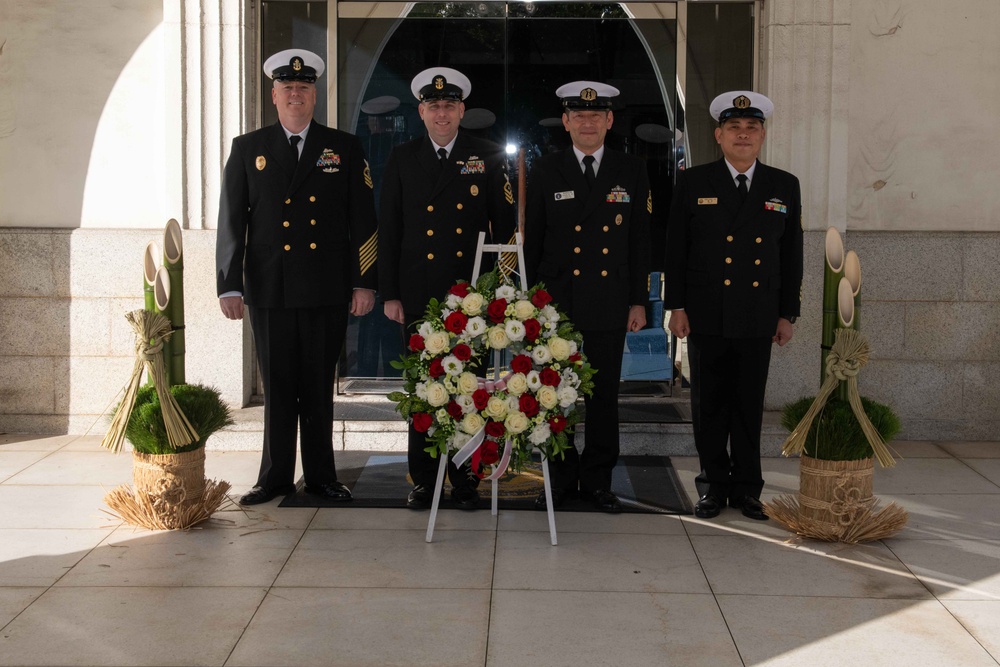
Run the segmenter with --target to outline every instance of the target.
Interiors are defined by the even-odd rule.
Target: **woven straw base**
[[[104,501],[110,508],[112,514],[128,524],[154,530],[175,530],[188,528],[212,516],[227,499],[226,493],[230,490],[230,483],[223,481],[205,480],[203,493],[197,501],[172,504],[163,497],[148,493],[135,491],[129,484],[119,486],[105,496]]]
[[[860,510],[848,526],[816,520],[802,515],[799,503],[795,496],[786,494],[764,504],[766,514],[798,535],[824,541],[841,542],[852,544],[883,539],[894,535],[904,527],[908,519],[908,513],[894,502],[881,509],[877,509],[877,503]]]

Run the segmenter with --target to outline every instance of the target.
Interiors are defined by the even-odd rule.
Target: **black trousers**
[[[440,459],[429,454],[425,450],[431,443],[426,439],[426,434],[416,431],[411,422],[408,427],[408,446],[407,453],[409,473],[414,485],[423,485],[431,488],[435,486],[437,473],[440,463]],[[448,478],[454,488],[468,487],[477,488],[480,480],[474,476],[470,476],[470,466],[468,461],[460,469],[449,459],[447,466]],[[403,343],[403,348],[408,355],[410,351],[408,345],[410,336],[416,332],[415,322],[423,318],[423,314],[404,314],[405,325],[402,329]],[[481,369],[476,370],[481,373]]]
[[[264,391],[264,438],[262,459],[257,485],[269,488],[295,483],[296,433],[300,430],[303,471],[306,484],[313,486],[337,480],[332,441],[333,399],[336,366],[346,333],[348,309],[346,305],[310,308],[266,308],[248,307]]]
[[[696,478],[696,487],[700,495],[708,493],[723,499],[748,495],[758,498],[763,487],[760,458],[760,442],[764,397],[772,345],[771,337],[733,339],[716,336],[691,334],[688,339],[688,350],[691,373],[691,402],[695,441],[700,461],[701,472]]]
[[[574,490],[578,485],[582,492],[610,490],[613,470],[618,460],[620,449],[618,407],[618,399],[622,361],[626,333],[623,329],[619,331],[580,331],[584,340],[583,351],[592,367],[599,371],[593,376],[594,387],[592,397],[585,397],[586,442],[582,453],[578,453],[573,436],[570,436],[571,447],[565,453],[564,460],[557,457],[549,463],[553,487],[557,489]]]

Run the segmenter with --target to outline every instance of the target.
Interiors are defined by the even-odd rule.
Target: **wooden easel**
[[[515,234],[515,244],[485,244],[485,232],[480,232],[478,240],[476,258],[471,282],[474,286],[480,274],[483,253],[495,253],[499,255],[516,251],[518,263],[515,272],[519,277],[522,290],[526,291],[529,287],[525,273],[522,238],[520,232]],[[440,502],[448,460],[448,454],[441,454],[425,542],[431,543]],[[553,546],[557,545],[557,540],[548,463],[546,456],[542,454],[543,481],[551,543]],[[492,493],[491,514],[495,517],[498,513],[498,479],[491,479]],[[493,379],[498,381],[500,372],[500,350],[493,350]]]

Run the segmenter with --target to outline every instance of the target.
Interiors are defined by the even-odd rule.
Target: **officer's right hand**
[[[673,310],[668,321],[668,328],[672,334],[682,339],[688,336],[690,332],[688,317],[685,311],[681,310]]]
[[[220,297],[220,306],[222,311],[226,318],[233,320],[242,320],[244,309],[243,298],[240,296]]]
[[[404,325],[404,317],[403,308],[401,300],[389,300],[384,302],[384,313],[387,318]]]

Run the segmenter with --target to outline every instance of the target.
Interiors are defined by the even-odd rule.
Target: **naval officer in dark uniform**
[[[717,96],[709,110],[719,124],[714,133],[724,158],[679,173],[668,222],[665,307],[672,311],[668,327],[679,338],[687,337],[691,372],[691,402],[695,440],[702,470],[695,480],[700,496],[694,512],[703,519],[717,516],[726,503],[752,519],[767,520],[759,499],[763,484],[760,460],[760,438],[765,390],[773,342],[783,347],[793,336],[793,324],[799,314],[803,265],[800,188],[798,179],[790,173],[762,164],[758,158],[766,133],[764,122],[774,108],[769,98],[751,91],[734,91]]]
[[[601,511],[621,512],[621,503],[611,491],[612,471],[619,456],[618,393],[626,332],[644,328],[650,260],[649,238],[652,203],[646,165],[637,158],[606,148],[603,141],[613,122],[612,98],[620,92],[614,87],[597,82],[580,81],[560,87],[555,93],[562,99],[562,121],[572,140],[573,148],[538,158],[528,178],[525,223],[525,258],[528,280],[543,282],[559,308],[566,312],[584,339],[583,351],[595,369],[593,397],[586,398],[586,444],[581,455],[571,446],[564,459],[551,461],[553,506],[557,507],[577,491]],[[536,508],[545,509],[544,493],[536,499]]]
[[[436,67],[422,71],[412,80],[411,90],[419,102],[418,110],[428,135],[393,148],[387,164],[380,199],[380,225],[379,288],[387,317],[401,324],[407,340],[414,322],[422,318],[430,298],[442,300],[457,279],[471,280],[479,232],[487,232],[487,243],[504,243],[513,236],[516,210],[503,154],[497,145],[458,131],[471,85],[467,77],[452,68]],[[408,506],[415,509],[430,507],[439,462],[425,451],[429,443],[410,425],[408,445],[409,470],[414,486],[408,497]],[[478,502],[477,479],[471,479],[466,465],[461,471],[449,462],[449,477],[453,486],[452,499],[462,509],[476,509]]]
[[[337,480],[332,443],[334,372],[345,337],[348,313],[363,316],[373,308],[376,287],[377,231],[371,176],[360,141],[354,136],[319,124],[312,119],[316,101],[316,79],[323,74],[324,62],[314,53],[292,48],[272,56],[264,63],[264,72],[273,79],[272,97],[280,122],[234,139],[224,173],[217,236],[217,288],[223,313],[230,319],[242,319],[245,304],[249,312],[265,394],[264,442],[261,467],[256,485],[239,502],[246,505],[262,503],[295,490],[296,429],[300,432],[305,492],[336,500],[351,500],[351,492]]]

